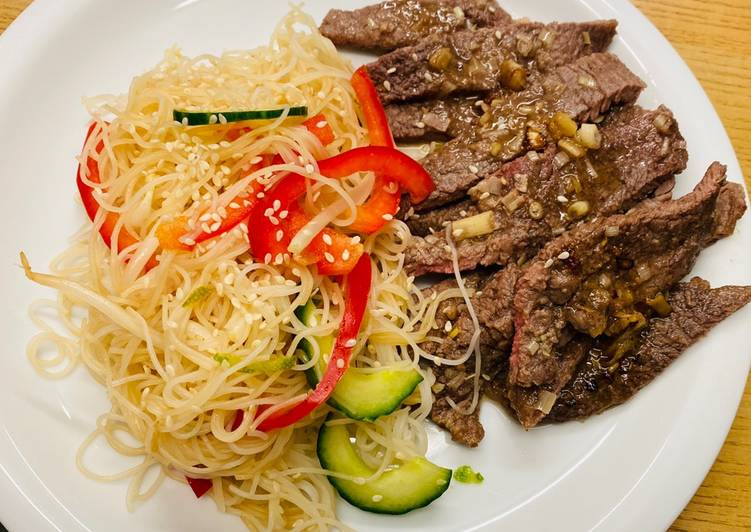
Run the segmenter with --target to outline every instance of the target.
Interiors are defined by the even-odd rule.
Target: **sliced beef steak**
[[[656,317],[650,320],[648,326],[638,337],[631,350],[621,355],[620,359],[611,360],[600,350],[590,350],[584,362],[579,365],[573,377],[561,392],[547,419],[558,422],[585,418],[625,402],[656,377],[669,365],[717,324],[751,301],[751,286],[728,286],[712,289],[706,281],[694,277],[689,283],[682,283],[669,294],[667,300],[671,309],[670,314],[663,318]]]
[[[476,292],[471,299],[481,326],[480,344],[481,360],[481,377],[478,391],[481,395],[485,387],[500,372],[506,372],[513,331],[513,317],[511,311],[513,289],[520,271],[515,266],[493,274],[475,273],[465,278],[466,287]],[[450,432],[454,440],[472,447],[476,446],[485,434],[479,419],[479,403],[473,412],[465,412],[472,402],[474,390],[475,356],[473,353],[466,362],[456,365],[426,363],[437,378],[433,387],[434,401],[430,419]],[[420,346],[430,354],[451,360],[456,360],[465,355],[475,329],[466,306],[461,298],[450,298],[440,304],[436,316],[436,326],[443,336],[443,343],[427,342]],[[457,287],[452,279],[429,289],[436,292]],[[451,322],[446,332],[446,322]]]
[[[498,6],[495,0],[392,0],[350,11],[333,9],[328,12],[320,27],[320,32],[337,46],[350,47],[379,52],[389,51],[399,48],[417,44],[421,39],[433,35],[444,35],[463,30],[501,25],[511,21],[511,16]]]
[[[463,240],[461,234],[456,234],[460,268],[467,270],[482,265],[505,264],[534,256],[538,249],[552,238],[585,219],[626,211],[666,182],[671,176],[684,170],[688,157],[683,139],[671,112],[665,106],[651,112],[635,106],[612,112],[601,125],[602,143],[600,149],[589,151],[586,157],[578,159],[562,158],[553,146],[540,155],[530,153],[506,164],[495,175],[485,178],[470,191],[475,207],[463,202],[461,208],[438,209],[407,221],[408,225],[420,224],[416,233],[425,234],[432,228],[437,234],[414,238],[414,242],[407,251],[405,263],[408,270],[415,275],[431,272],[452,272],[451,255],[442,232],[445,221],[456,221],[463,210],[469,215],[492,211],[492,233]]]
[[[615,35],[617,23],[613,21],[597,21],[584,23],[561,23],[545,24],[529,22],[515,22],[501,26],[461,32],[448,35],[441,34],[428,37],[414,46],[404,47],[382,56],[366,66],[384,104],[395,102],[447,96],[456,93],[488,92],[502,86],[516,91],[524,88],[527,78],[533,79],[539,72],[545,72],[573,61],[580,57],[606,50]]]
[[[556,396],[570,379],[573,369],[560,352],[577,332],[595,338],[605,335],[612,337],[630,328],[638,316],[636,305],[643,304],[671,287],[690,271],[700,251],[718,239],[727,235],[745,210],[745,195],[741,186],[725,183],[725,167],[715,162],[691,194],[669,202],[647,201],[626,214],[593,220],[577,227],[546,245],[517,282],[514,303],[515,329],[509,374],[509,385],[527,387],[539,386]],[[527,427],[535,425],[545,414],[539,411],[539,417],[519,419]]]
[[[556,113],[565,113],[566,120],[576,127],[571,120],[586,121],[599,116],[613,106],[634,103],[644,87],[643,82],[612,54],[593,54],[556,69],[529,89],[520,93],[507,93],[491,99],[490,104],[481,101],[482,116],[479,120],[479,126],[452,140],[428,155],[421,162],[436,182],[436,191],[425,201],[414,207],[419,211],[428,210],[463,197],[468,189],[484,177],[500,170],[504,163],[531,149],[540,149],[549,144],[555,144],[560,137],[557,131],[551,131],[558,122],[552,120]],[[579,75],[594,81],[592,85],[583,86],[579,81]]]
[[[499,91],[481,98],[477,96],[462,96],[418,102],[397,103],[386,106],[386,112],[394,137],[399,141],[415,141],[444,140],[473,134],[478,129],[499,129],[502,124],[505,129],[514,130],[515,121],[525,124],[531,120],[542,126],[537,132],[545,137],[547,133],[546,124],[553,112],[562,112],[580,121],[595,119],[615,103],[626,103],[635,101],[644,86],[643,82],[631,72],[614,55],[597,53],[582,58],[571,64],[562,66],[531,83],[527,89],[515,94],[509,91]],[[538,109],[531,114],[526,107],[531,103],[538,107],[541,100],[545,113]]]
[[[483,106],[488,105],[485,99],[474,96],[464,96],[444,99],[438,99],[421,102],[398,103],[385,106],[386,115],[394,138],[399,142],[424,142],[436,140],[443,141],[463,135],[471,135],[480,125],[479,121],[484,112]]]

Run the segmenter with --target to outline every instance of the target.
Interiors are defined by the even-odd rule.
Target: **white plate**
[[[158,62],[164,49],[177,42],[190,54],[251,47],[264,42],[287,7],[284,1],[200,0],[37,0],[0,39],[0,156],[3,184],[0,206],[1,292],[5,297],[0,324],[5,349],[0,360],[0,520],[13,531],[163,531],[244,530],[238,519],[219,513],[210,500],[197,501],[187,487],[171,481],[132,515],[125,510],[125,483],[103,484],[83,478],[74,467],[74,453],[100,414],[108,409],[105,394],[82,369],[60,382],[45,381],[34,373],[25,358],[25,344],[35,331],[25,313],[31,300],[50,293],[27,282],[18,266],[18,251],[24,249],[39,269],[65,246],[66,239],[85,219],[74,197],[74,156],[80,147],[87,116],[79,102],[82,95],[126,92],[130,78]],[[749,367],[748,341],[744,325],[751,317],[751,307],[725,321],[628,404],[586,421],[536,429],[526,433],[490,404],[483,405],[482,418],[488,433],[478,450],[469,450],[453,444],[438,429],[431,429],[430,458],[444,465],[472,464],[487,477],[481,486],[452,485],[448,493],[428,508],[403,517],[374,516],[340,503],[340,517],[360,530],[636,530],[666,529],[689,500],[714,460],[734,416]],[[719,119],[691,72],[656,29],[625,0],[504,0],[513,15],[548,21],[617,17],[621,24],[613,51],[650,84],[640,103],[651,107],[663,101],[675,111],[692,156],[688,171],[679,180],[677,194],[689,191],[713,159],[728,163],[730,180],[742,182],[740,168]],[[733,237],[719,243],[702,256],[694,271],[717,285],[751,283],[751,216],[745,216]],[[328,7],[355,7],[365,1],[311,1],[308,10],[320,19]],[[100,461],[114,471],[126,463],[100,445]]]

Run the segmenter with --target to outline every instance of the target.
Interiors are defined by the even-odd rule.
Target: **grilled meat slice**
[[[603,51],[609,46],[616,32],[616,20],[579,23],[560,23],[546,24],[530,22],[515,22],[500,26],[427,37],[414,46],[399,48],[366,66],[384,104],[465,93],[488,92],[501,87],[516,90],[524,88],[526,78],[533,79],[539,72],[546,72],[584,56]]]
[[[745,210],[745,194],[739,185],[725,183],[725,166],[714,163],[691,194],[669,202],[647,201],[626,214],[595,220],[581,225],[549,243],[527,267],[517,283],[514,299],[515,331],[509,371],[509,386],[540,387],[556,396],[571,377],[572,369],[560,352],[577,332],[595,338],[618,335],[643,319],[637,307],[671,287],[690,271],[701,250],[730,233]],[[535,426],[545,414],[539,410],[537,416],[519,419],[525,427]]]
[[[547,145],[554,144],[562,136],[555,128],[561,117],[555,113],[565,113],[568,120],[585,121],[598,117],[613,106],[633,104],[644,87],[644,83],[613,54],[593,54],[556,69],[521,93],[507,92],[491,99],[489,104],[481,102],[484,115],[479,119],[480,127],[448,142],[427,156],[421,161],[436,183],[437,189],[427,200],[414,207],[419,211],[425,211],[462,198],[468,189],[484,177],[500,170],[504,163],[531,149],[541,150]],[[581,75],[592,80],[592,84],[584,86],[578,80]]]
[[[666,298],[671,310],[667,317],[656,317],[650,320],[644,332],[634,338],[634,342],[629,351],[623,354],[619,360],[608,360],[600,350],[590,350],[585,361],[579,365],[573,377],[561,392],[547,419],[558,422],[585,418],[625,402],[655,378],[687,349],[705,335],[717,324],[747,304],[751,301],[751,286],[727,286],[711,289],[709,283],[699,278],[693,278],[690,282],[679,284]]]
[[[521,270],[513,266],[495,273],[477,272],[465,277],[466,288],[475,291],[471,300],[481,326],[480,342],[481,360],[481,373],[478,390],[481,396],[486,385],[494,379],[499,372],[507,373],[508,357],[513,336],[513,318],[511,310],[514,286]],[[473,353],[464,363],[458,365],[428,364],[437,379],[433,387],[434,401],[430,416],[435,423],[449,431],[454,440],[474,448],[484,436],[484,430],[479,421],[479,403],[472,413],[465,411],[471,406],[474,390],[475,356]],[[430,354],[454,361],[465,355],[475,329],[466,306],[461,298],[452,298],[442,302],[436,315],[436,327],[445,333],[443,343],[426,342],[420,346]],[[448,288],[456,288],[455,280],[447,280],[427,290],[438,293]],[[445,332],[446,324],[450,320],[449,332]],[[451,400],[457,408],[452,407]]]
[[[337,46],[354,48],[378,52],[383,52],[417,44],[421,39],[433,35],[444,35],[463,30],[501,25],[511,21],[510,15],[500,8],[495,0],[392,0],[354,10],[330,10],[321,23],[320,32]]]
[[[548,74],[514,98],[509,91],[499,91],[483,96],[473,95],[461,96],[417,102],[395,103],[385,107],[394,138],[398,141],[444,141],[463,136],[467,137],[483,126],[483,115],[490,109],[492,119],[485,124],[496,124],[499,119],[518,112],[519,102],[536,102],[540,97],[540,90],[544,89],[543,98],[550,100],[547,106],[551,112],[560,111],[581,121],[592,120],[612,106],[613,102],[635,101],[643,84],[611,54],[592,54],[569,65],[565,65]],[[500,107],[505,99],[512,99],[513,105],[504,107],[500,113],[494,111]]]
[[[464,271],[482,265],[504,264],[533,256],[542,245],[584,219],[626,211],[668,181],[671,176],[684,170],[688,157],[683,139],[671,112],[665,106],[651,112],[635,106],[612,112],[601,125],[602,143],[600,149],[589,151],[586,157],[578,159],[562,158],[553,146],[540,155],[520,157],[504,165],[498,173],[481,181],[469,192],[476,206],[473,210],[464,205],[462,209],[468,213],[492,211],[495,230],[489,234],[456,242],[460,266]],[[417,275],[429,272],[452,272],[451,256],[446,246],[443,222],[456,220],[457,209],[437,209],[416,219],[421,225],[419,232],[424,235],[430,228],[425,224],[441,222],[432,228],[438,234],[415,238],[407,253],[405,264],[410,272]]]

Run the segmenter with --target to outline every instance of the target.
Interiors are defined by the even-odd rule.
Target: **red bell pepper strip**
[[[257,182],[252,182],[247,192],[235,197],[225,209],[226,215],[221,218],[220,224],[217,229],[201,232],[193,239],[193,243],[187,244],[181,239],[193,231],[188,224],[189,217],[185,216],[179,216],[169,222],[161,224],[156,230],[156,234],[163,249],[172,250],[191,250],[196,244],[221,235],[229,231],[242,222],[246,221],[258,201],[257,193],[263,190],[263,186]],[[279,155],[263,154],[261,162],[251,167],[247,172],[252,173],[271,164],[276,164],[282,161]]]
[[[363,253],[353,270],[344,277],[344,310],[341,322],[339,326],[339,331],[327,369],[316,388],[310,392],[306,398],[289,409],[271,415],[259,424],[258,429],[262,431],[268,431],[286,427],[302,419],[327,400],[346,371],[349,365],[355,341],[360,328],[367,305],[372,280],[371,259],[367,253]]]
[[[310,218],[300,205],[299,200],[304,194],[306,189],[305,177],[293,174],[286,177],[267,193],[262,201],[258,202],[251,215],[249,225],[253,226],[249,234],[251,249],[255,257],[263,262],[276,264],[281,263],[288,252],[288,247],[293,237],[309,222]],[[353,242],[352,238],[330,228],[324,228],[296,258],[304,264],[317,264],[320,275],[339,275],[347,273],[354,268],[363,251],[362,244]]]
[[[395,215],[398,210],[400,202],[400,188],[398,183],[382,176],[377,175],[373,187],[368,200],[362,205],[358,207],[356,217],[353,223],[348,226],[352,231],[369,234],[374,232],[381,228]]]
[[[387,223],[389,216],[393,217],[398,211],[401,196],[399,184],[387,176],[379,175],[376,179],[373,190],[368,200],[362,205],[358,207],[356,218],[350,228],[355,231],[365,233],[375,232]],[[364,65],[353,74],[351,82],[364,116],[365,124],[369,132],[371,146],[381,146],[394,148],[395,144],[388,123],[386,115],[375,88]]]
[[[362,111],[365,125],[368,130],[371,145],[376,146],[394,147],[395,145],[388,123],[386,115],[375,88],[365,66],[361,66],[354,73],[351,79],[351,82]]]
[[[185,476],[186,480],[193,491],[196,497],[196,498],[200,498],[212,488],[213,484],[212,479],[197,478],[193,478]]]
[[[307,217],[301,216],[301,211],[295,208],[300,197],[306,193],[306,182],[304,177],[298,174],[291,174],[280,181],[270,191],[266,192],[264,198],[255,205],[249,218],[249,224],[250,230],[248,235],[252,253],[257,259],[267,263],[280,263],[287,252],[287,248],[291,239],[307,221]]]
[[[320,113],[303,122],[303,125],[312,133],[317,137],[323,146],[326,146],[332,142],[335,138],[333,129],[324,115]]]
[[[396,149],[376,146],[354,148],[332,157],[319,161],[319,170],[321,174],[331,178],[343,178],[358,172],[371,171],[377,174],[394,180],[408,192],[413,203],[419,203],[428,197],[435,189],[435,185],[431,177],[420,164]]]
[[[349,236],[330,228],[324,228],[310,243],[304,252],[305,257],[315,258],[319,274],[328,276],[343,275],[351,272],[358,262],[364,251],[362,244],[356,242]]]
[[[94,195],[94,188],[83,181],[83,166],[79,163],[76,180],[78,191],[87,214],[93,223],[100,208],[100,206]],[[104,220],[99,229],[100,236],[108,247],[112,248],[112,237],[116,226],[119,220],[119,214],[107,211]],[[123,227],[118,234],[118,252],[140,241]],[[91,157],[87,157],[86,166],[88,173],[88,180],[94,183],[101,183],[101,178],[97,161]],[[146,265],[147,271],[158,264],[153,254]],[[96,127],[96,123],[92,123],[88,130],[84,146],[89,139]],[[101,153],[105,143],[100,140],[95,149],[96,153]]]

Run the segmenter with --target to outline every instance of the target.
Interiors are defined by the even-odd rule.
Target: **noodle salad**
[[[91,222],[50,266],[51,274],[35,273],[24,254],[20,257],[29,279],[58,291],[57,312],[70,334],[61,335],[32,312],[42,330],[28,345],[28,356],[37,370],[48,378],[64,378],[81,362],[107,391],[111,405],[77,453],[78,466],[85,475],[98,480],[131,479],[127,497],[129,510],[154,493],[166,476],[188,484],[198,497],[210,495],[220,510],[238,515],[251,530],[308,530],[349,529],[335,515],[336,493],[364,511],[398,514],[427,505],[447,490],[452,471],[426,461],[427,439],[424,422],[431,408],[433,375],[418,364],[422,358],[456,366],[478,351],[475,343],[460,360],[439,360],[419,347],[429,336],[438,304],[447,298],[469,297],[458,274],[459,287],[426,297],[403,270],[404,252],[411,236],[406,225],[395,218],[403,192],[416,204],[434,189],[433,181],[417,162],[395,149],[381,105],[365,69],[353,70],[307,16],[295,7],[277,26],[268,47],[190,58],[171,48],[157,67],[134,79],[127,95],[86,99],[91,121],[79,161],[77,188]],[[139,465],[115,475],[100,475],[86,466],[86,449],[101,436],[120,454],[143,459]],[[43,346],[54,344],[56,356],[42,356]],[[145,483],[151,468],[160,470],[155,482]]]

